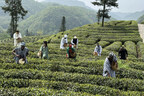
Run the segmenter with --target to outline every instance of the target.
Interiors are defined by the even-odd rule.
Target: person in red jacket
[[[76,59],[76,54],[75,50],[72,46],[72,44],[69,44],[69,47],[67,49],[67,56],[66,54],[67,58],[72,58]]]

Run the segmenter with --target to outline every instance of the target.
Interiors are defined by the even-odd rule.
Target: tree
[[[16,31],[18,26],[18,24],[17,23],[20,17],[21,18],[23,19],[23,18],[27,13],[27,11],[23,8],[21,2],[23,1],[21,0],[5,0],[5,3],[6,5],[2,7],[2,11],[3,9],[5,13],[8,12],[9,13],[11,17],[10,28],[9,27],[8,32],[9,32],[12,39],[13,35]]]
[[[100,8],[100,11],[102,15],[102,27],[104,27],[104,19],[107,18],[109,19],[110,17],[108,14],[111,9],[111,7],[118,7],[118,3],[117,2],[116,4],[117,0],[95,0],[97,1],[91,3],[94,5],[101,6],[103,7],[102,11]]]
[[[66,31],[65,23],[66,24],[65,16],[63,16],[62,19],[61,28],[60,26],[60,31],[58,32],[62,32]]]
[[[27,29],[25,33],[27,37],[28,36],[31,34],[29,34],[29,30]]]
[[[98,25],[100,21],[100,20],[102,16],[101,14],[101,10],[98,10],[97,15]]]

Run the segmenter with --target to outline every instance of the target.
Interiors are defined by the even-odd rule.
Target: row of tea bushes
[[[0,73],[3,78],[12,78],[16,79],[15,78],[25,79],[29,80],[27,79],[36,79],[45,80],[49,80],[68,82],[72,82],[79,83],[84,84],[82,83],[92,84],[96,85],[107,86],[118,89],[126,91],[128,90],[135,91],[143,91],[144,89],[144,81],[135,79],[122,78],[124,79],[116,78],[109,78],[101,76],[94,75],[90,75],[74,73],[55,72],[49,71],[45,72],[47,71],[30,70],[30,69],[28,70],[11,70],[7,71],[5,70],[1,70]],[[3,80],[2,78],[2,80],[1,83]]]
[[[137,46],[138,44],[138,47],[139,57],[143,59],[144,62],[144,46],[143,42],[138,42]]]
[[[143,62],[134,62],[128,65],[130,66],[128,67],[132,67],[131,68],[144,71],[144,66]]]
[[[118,51],[122,45],[122,43],[120,42],[115,42],[105,48],[107,50],[114,51]]]
[[[125,45],[129,55],[132,55],[137,57],[136,46],[136,44],[135,43],[131,41],[129,41],[125,42],[124,46]]]
[[[76,92],[63,90],[55,90],[53,89],[39,88],[30,87],[26,88],[18,88],[14,87],[16,88],[0,88],[1,92],[0,90],[0,95],[3,96],[102,96],[100,95],[94,95],[90,94],[83,92],[85,93],[80,92]]]
[[[143,95],[144,93],[136,91],[135,92],[131,91],[126,91],[128,92],[117,90],[119,89],[115,89],[108,87],[104,86],[100,86],[88,84],[81,84],[69,82],[55,81],[50,81],[46,80],[48,81],[42,80],[29,80],[27,81],[22,79],[18,80],[19,79],[16,79],[12,80],[7,80],[3,82],[2,83],[2,87],[5,87],[5,83],[7,88],[12,87],[19,87],[17,88],[25,87],[36,88],[34,87],[43,88],[53,89],[60,90],[72,91],[77,92],[84,92],[95,95],[97,94],[106,95],[117,96],[121,95],[128,96],[139,94],[139,95]]]

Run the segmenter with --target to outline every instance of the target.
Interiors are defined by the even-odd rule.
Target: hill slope
[[[11,52],[13,44],[11,39],[9,40],[5,40],[1,43],[0,52],[0,67],[1,65],[0,74],[0,95],[24,95],[22,96],[29,95],[38,95],[52,96],[56,95],[65,96],[99,96],[103,95],[118,96],[144,96],[143,88],[144,82],[143,83],[144,75],[144,66],[142,61],[144,57],[144,45],[141,41],[138,31],[137,27],[137,23],[133,21],[126,21],[128,22],[120,21],[114,21],[106,23],[104,28],[96,24],[91,24],[65,31],[64,33],[60,33],[50,36],[39,37],[41,36],[33,37],[28,37],[24,38],[26,45],[29,49],[28,64],[21,65],[15,64],[13,60],[13,56]],[[119,69],[116,73],[118,78],[107,78],[102,76],[103,68],[103,64],[105,59],[110,51],[112,51],[117,55],[118,50],[123,43],[125,45],[129,55],[129,59],[126,61],[118,60],[119,65]],[[59,50],[60,40],[64,34],[68,34],[68,41],[70,42],[74,35],[77,35],[79,42],[79,48],[80,49],[76,50],[77,54],[77,61],[66,59],[65,55],[67,50]],[[39,59],[36,55],[44,39],[49,41],[48,45],[49,49],[49,60],[43,60]],[[96,57],[92,56],[93,51],[98,41],[103,48],[102,57]]]
[[[114,12],[112,12],[110,13],[112,17],[118,20],[136,20],[141,16],[143,15],[144,11],[139,11],[141,12],[128,13]]]
[[[83,2],[76,0],[43,0],[46,2],[50,2],[57,3],[62,5],[73,6],[77,6],[81,7],[88,8]]]
[[[28,10],[28,13],[25,18],[31,17],[30,16],[35,14],[39,12],[47,6],[47,5],[37,2],[33,0],[22,0],[22,4],[25,9]],[[7,29],[9,25],[10,21],[10,17],[11,18],[8,13],[5,14],[3,10],[0,8],[0,23],[1,21],[0,25],[3,29]],[[4,0],[1,0],[0,2],[0,6],[4,6],[5,4]]]
[[[137,19],[138,23],[140,23],[144,22],[144,15],[142,15],[138,20]]]
[[[43,10],[39,13],[21,22],[19,26],[19,28],[24,34],[24,31],[22,31],[28,29],[30,32],[35,33],[39,32],[43,32],[43,34],[53,34],[58,32],[60,28],[61,24],[62,17],[65,16],[66,18],[66,27],[67,29],[71,29],[75,27],[81,26],[87,24],[94,23],[96,20],[95,11],[94,11],[79,7],[73,7],[63,6],[55,4],[55,5],[48,7],[47,8]]]

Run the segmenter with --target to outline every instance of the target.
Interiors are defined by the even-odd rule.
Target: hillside
[[[144,22],[144,15],[143,15],[136,21],[139,23],[140,23]]]
[[[69,6],[77,6],[87,8],[89,7],[87,6],[82,2],[78,0],[43,0],[46,2],[50,2],[59,4]]]
[[[26,15],[25,19],[31,16],[32,15],[33,15],[39,12],[47,6],[44,4],[42,4],[33,0],[22,0],[22,4],[25,9],[28,10],[28,14]],[[6,15],[0,7],[0,22],[3,22],[1,23],[0,24],[0,26],[4,29],[8,29],[8,27],[10,22],[10,18],[11,18],[7,12]],[[1,0],[0,2],[0,6],[4,6],[5,4],[4,0]]]
[[[104,96],[143,96],[144,84],[143,80],[144,78],[144,66],[142,61],[144,60],[144,46],[138,32],[138,27],[136,21],[113,21],[104,24],[107,25],[103,28],[96,24],[91,24],[65,31],[64,33],[60,32],[60,33],[49,36],[26,37],[24,38],[26,45],[29,49],[28,64],[21,65],[15,64],[13,60],[13,56],[11,52],[13,44],[11,39],[7,40],[1,41],[0,54],[0,75],[0,94],[5,96],[10,95],[17,95],[17,96],[21,95],[25,96],[26,95],[33,95],[38,96],[42,95],[47,96]],[[103,66],[104,61],[107,56],[109,52],[113,51],[117,56],[117,52],[123,43],[125,45],[129,55],[128,60],[124,61],[118,59],[119,66],[119,70],[116,72],[117,78],[107,78],[102,76]],[[71,60],[66,59],[66,50],[59,50],[60,40],[64,34],[68,34],[68,41],[70,42],[74,35],[77,35],[79,42],[79,49],[75,52],[77,52],[77,61]],[[48,40],[49,54],[49,60],[44,60],[38,59],[36,55],[41,45],[44,40]],[[93,51],[98,41],[103,48],[102,57],[96,57],[92,56]]]
[[[144,11],[140,11],[142,12],[138,12],[132,13],[130,14],[125,17],[127,20],[136,20],[141,16],[144,14]]]
[[[30,32],[30,33],[37,34],[37,32],[42,32],[45,34],[53,34],[59,31],[60,26],[61,22],[62,16],[66,16],[67,24],[67,29],[72,29],[72,28],[96,22],[96,12],[88,9],[77,7],[72,7],[64,6],[53,3],[40,3],[33,0],[22,0],[23,7],[27,10],[28,10],[28,14],[26,16],[24,22],[23,19],[21,23],[21,21],[19,21],[20,25],[19,27],[23,34],[25,34],[25,32],[28,28]],[[10,22],[10,17],[8,14],[4,14],[4,13],[0,8],[0,22],[3,22],[1,23],[0,24],[1,28],[5,30],[9,28],[8,27]],[[72,4],[73,5],[75,1],[75,4],[81,5],[81,2],[74,0]],[[4,1],[0,1],[0,6],[4,6]],[[3,31],[2,29],[1,31]],[[61,9],[58,9],[59,8]],[[61,12],[62,11],[64,12]]]
[[[61,24],[62,18],[64,15],[66,18],[66,29],[71,29],[75,27],[81,26],[87,24],[93,23],[96,22],[96,12],[91,10],[80,7],[73,7],[58,5],[56,4],[52,6],[49,6],[40,12],[33,16],[32,16],[29,18],[23,21],[19,24],[19,28],[22,33],[24,33],[27,28],[30,32],[35,33],[39,32],[43,32],[43,34],[53,34],[58,32],[60,28]]]
[[[141,16],[143,15],[144,11],[140,11],[140,12],[129,13],[115,12],[111,12],[110,15],[114,18],[118,20],[136,20]]]

